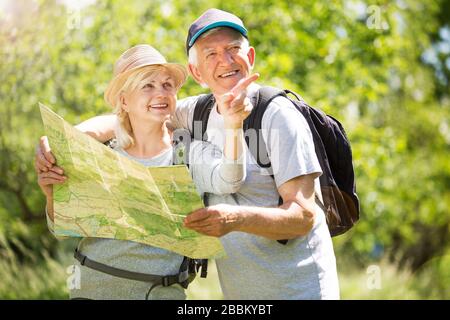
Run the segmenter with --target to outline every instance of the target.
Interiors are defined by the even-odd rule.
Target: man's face
[[[242,41],[239,33],[231,29],[225,28],[200,39],[196,43],[198,66],[189,65],[192,74],[197,82],[207,84],[214,95],[221,95],[231,90],[237,84],[239,80],[248,76],[253,66],[255,55],[254,48],[250,47],[247,49],[242,47]]]

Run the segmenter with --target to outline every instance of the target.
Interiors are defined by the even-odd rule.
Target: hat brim
[[[182,86],[185,82],[188,76],[187,70],[183,65],[175,63],[163,63],[161,64],[150,64],[146,65],[138,66],[116,76],[110,81],[105,91],[104,95],[104,99],[107,103],[113,107],[115,107],[114,103],[119,93],[119,89],[123,86],[130,74],[139,69],[144,68],[150,66],[163,66],[169,69],[169,71],[174,78],[176,83],[178,84],[178,88]]]
[[[236,30],[241,33],[244,37],[247,37],[247,31],[245,28],[238,24],[228,21],[220,21],[213,23],[206,26],[201,29],[196,33],[194,35],[191,39],[188,45],[189,49],[201,35],[207,31],[218,27],[227,27],[232,28]]]

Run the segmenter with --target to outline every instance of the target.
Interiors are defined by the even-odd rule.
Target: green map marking
[[[56,158],[58,166],[62,167],[68,179],[66,183],[54,186],[54,208],[55,212],[54,231],[56,236],[83,237],[94,237],[133,241],[162,248],[193,258],[216,258],[225,256],[223,247],[217,238],[203,235],[183,227],[183,220],[186,215],[195,210],[204,206],[186,166],[182,165],[163,167],[146,167],[120,154],[73,127],[61,117],[44,105],[40,104],[41,115],[52,151]]]

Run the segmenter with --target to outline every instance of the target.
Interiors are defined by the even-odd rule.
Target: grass
[[[393,265],[383,261],[374,267],[363,269],[358,269],[351,266],[338,266],[341,292],[341,299],[450,299],[450,271],[449,264],[450,256],[445,256],[429,263],[419,272],[414,274],[407,270],[399,270]],[[0,261],[0,299],[68,299],[68,293],[66,282],[69,276],[66,272],[67,267],[71,265],[72,261],[71,252],[63,253],[56,261],[47,256],[46,261],[35,265],[21,265],[16,261],[10,259]],[[199,277],[191,284],[187,292],[187,299],[223,299],[218,280],[217,271],[214,262],[210,261],[208,269],[208,277],[204,279]]]
[[[341,297],[344,300],[393,300],[416,299],[450,299],[450,269],[449,264],[450,256],[446,256],[429,263],[419,272],[415,274],[408,270],[399,270],[392,264],[386,261],[382,261],[378,264],[369,266],[365,269],[360,269],[350,266],[338,266]],[[207,279],[197,278],[191,285],[188,291],[188,299],[223,299],[218,282],[217,272],[214,262],[210,263]]]
[[[386,300],[437,299],[447,300],[450,299],[450,254],[432,259],[419,270],[414,273],[407,269],[400,270],[392,264],[384,260],[376,264],[369,266],[363,270],[355,268],[351,266],[339,268],[339,263],[338,265],[340,285],[342,299]]]
[[[0,261],[0,291],[0,299],[67,299],[68,293],[65,282],[66,275],[64,265],[60,262],[47,257],[46,262],[35,265],[21,265],[16,261],[6,260]]]
[[[341,294],[341,299],[348,300],[353,300],[360,299],[365,300],[418,299],[427,298],[422,296],[420,292],[412,289],[410,285],[414,280],[412,274],[407,271],[401,271],[397,269],[392,265],[383,262],[379,265],[374,265],[370,266],[365,270],[356,270],[353,268],[348,269],[347,272],[339,274],[339,278]]]
[[[16,260],[11,258],[0,260],[0,299],[68,299],[69,293],[66,282],[71,273],[66,273],[73,260],[72,255],[69,251],[68,253],[62,253],[57,261],[47,256],[46,261],[35,265],[22,265]],[[187,298],[191,300],[223,299],[218,279],[217,270],[214,261],[210,261],[208,267],[208,277],[205,279],[198,276],[195,280],[189,287],[187,291]]]

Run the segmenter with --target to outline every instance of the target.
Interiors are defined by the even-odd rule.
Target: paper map
[[[205,236],[183,227],[183,218],[196,209],[204,206],[186,166],[182,165],[163,167],[147,167],[122,155],[76,129],[44,105],[40,104],[41,115],[52,152],[56,157],[58,166],[62,167],[68,179],[63,185],[54,185],[54,209],[55,213],[54,230],[56,236],[108,238],[133,241],[166,249],[193,258],[216,258],[224,255],[224,250],[218,238]]]

